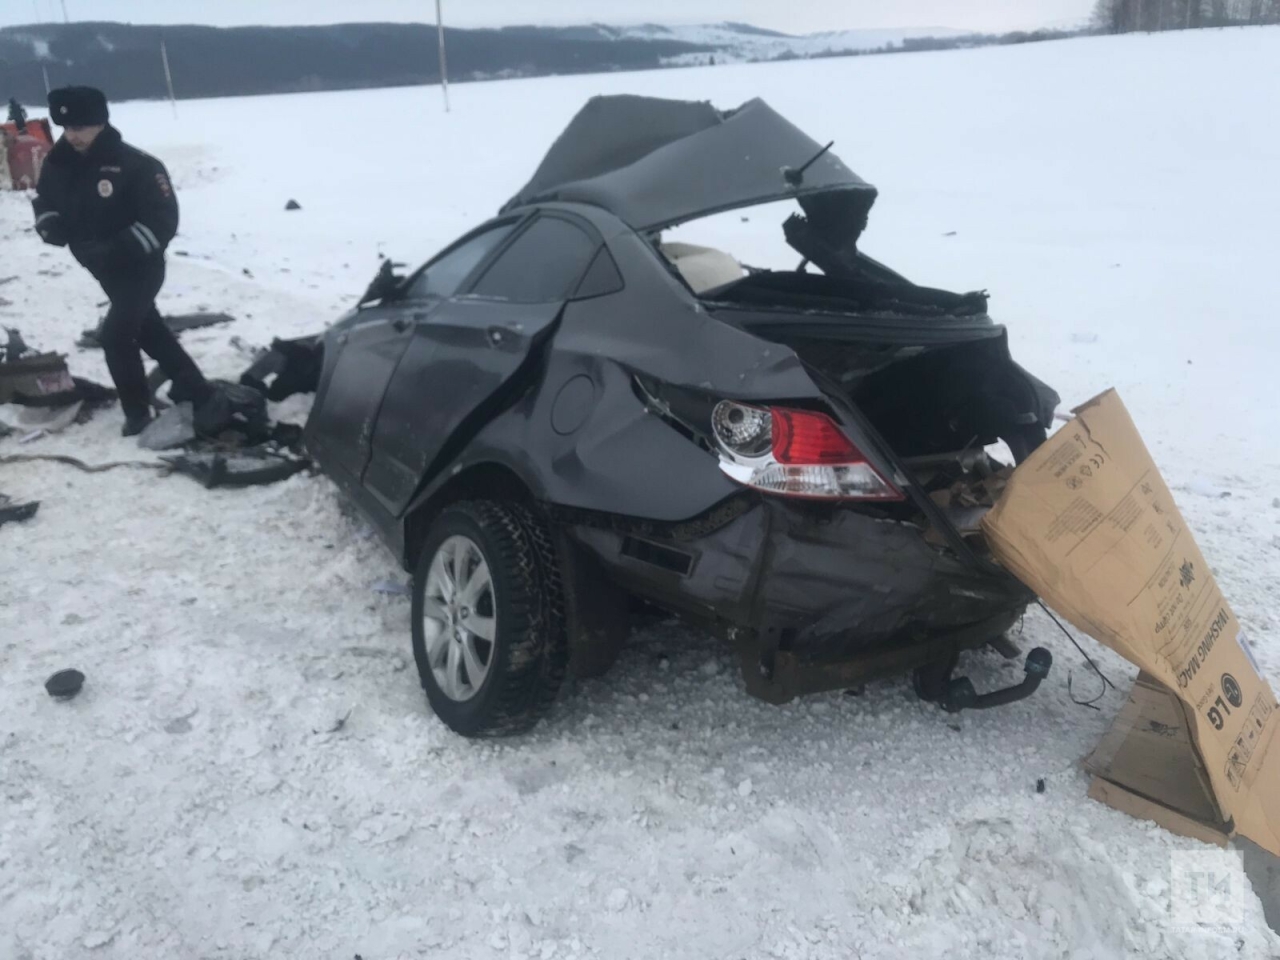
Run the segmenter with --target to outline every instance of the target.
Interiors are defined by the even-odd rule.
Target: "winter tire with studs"
[[[472,500],[446,507],[431,525],[415,571],[412,602],[413,647],[420,678],[434,712],[451,729],[464,736],[500,736],[522,732],[533,726],[552,704],[566,671],[567,645],[562,589],[557,559],[545,521],[526,505]]]

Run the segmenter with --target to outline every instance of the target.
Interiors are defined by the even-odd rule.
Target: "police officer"
[[[19,133],[25,133],[27,116],[25,109],[18,102],[15,98],[10,98],[8,105],[8,121],[13,124]]]
[[[110,124],[106,96],[99,90],[88,87],[65,87],[49,93],[50,118],[66,131],[44,161],[34,201],[35,228],[45,243],[69,247],[76,260],[96,278],[111,304],[98,336],[125,415],[124,436],[139,434],[151,418],[150,394],[139,349],[145,350],[172,381],[170,399],[202,404],[213,392],[198,368],[162,320],[154,303],[165,277],[164,251],[178,229],[178,204],[165,167],[159,160],[123,142],[121,134]]]

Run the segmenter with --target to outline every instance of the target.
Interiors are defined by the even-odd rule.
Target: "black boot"
[[[148,414],[133,416],[127,416],[122,431],[122,437],[131,437],[139,435],[152,421],[152,417]]]
[[[212,385],[197,372],[193,374],[182,374],[173,380],[169,392],[169,400],[176,404],[184,402],[191,402],[194,407],[198,408],[209,400],[216,392]]]

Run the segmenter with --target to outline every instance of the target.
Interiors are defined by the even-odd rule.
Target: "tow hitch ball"
[[[966,709],[986,709],[1006,705],[1028,697],[1034,692],[1049,673],[1052,663],[1052,655],[1046,648],[1036,647],[1028,653],[1025,663],[1025,676],[1022,682],[1016,685],[979,695],[969,677],[960,677],[947,680],[943,689],[938,691],[936,684],[933,691],[940,695],[923,697],[927,699],[936,700],[943,709],[953,714]],[[924,693],[918,685],[918,692]]]

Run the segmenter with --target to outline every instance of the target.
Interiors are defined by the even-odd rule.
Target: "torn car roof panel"
[[[723,211],[791,198],[828,194],[842,197],[841,207],[856,220],[865,219],[877,192],[830,152],[757,98],[732,111],[720,111],[707,104],[624,95],[596,97],[589,101],[554,142],[531,181],[502,208],[502,213],[531,204],[555,201],[586,203],[605,208],[639,232],[655,231]]]

